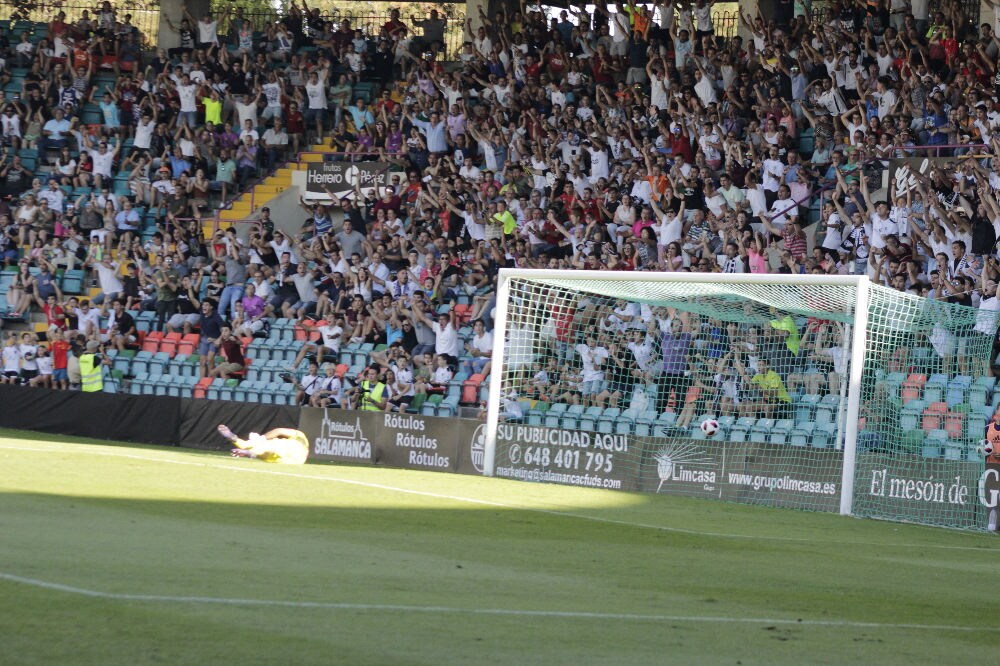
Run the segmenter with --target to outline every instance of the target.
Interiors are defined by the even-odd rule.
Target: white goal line
[[[53,591],[106,600],[136,602],[242,606],[249,607],[282,607],[311,609],[439,614],[452,614],[608,620],[648,622],[678,622],[775,625],[846,628],[889,629],[954,632],[988,631],[989,627],[906,623],[887,623],[840,620],[786,619],[769,618],[618,613],[579,611],[455,607],[286,600],[274,600],[216,597],[159,595],[109,592],[78,587],[0,572],[0,580]]]

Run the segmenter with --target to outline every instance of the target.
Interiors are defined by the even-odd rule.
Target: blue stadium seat
[[[824,449],[835,445],[836,439],[836,424],[832,422],[829,423],[817,424],[810,434],[810,444],[813,448]]]
[[[926,458],[940,458],[944,456],[944,451],[948,438],[947,432],[939,429],[933,430],[927,434],[922,449],[922,455]]]
[[[131,371],[132,375],[137,377],[140,375],[149,375],[150,371],[150,364],[154,355],[152,352],[144,351],[139,351],[132,360],[131,367]]]
[[[796,423],[801,424],[810,423],[814,420],[816,409],[821,400],[821,396],[816,394],[802,394],[795,402],[795,419]]]
[[[457,416],[459,408],[459,402],[460,396],[446,396],[438,407],[437,410],[437,415],[444,417],[453,417]]]
[[[759,418],[751,428],[749,441],[759,443],[763,443],[768,441],[771,429],[774,427],[775,421],[774,419],[766,418]]]
[[[802,447],[808,446],[811,440],[813,429],[811,425],[797,424],[791,431],[789,435],[788,442],[790,445]]]
[[[925,385],[923,398],[925,402],[929,404],[935,402],[943,402],[949,379],[948,375],[942,374],[934,374],[929,377]]]
[[[912,399],[903,408],[900,415],[900,430],[905,431],[919,429],[923,412],[926,407],[925,401],[921,399]]]
[[[206,392],[206,397],[209,399],[220,399],[220,392],[224,387],[225,380],[216,377],[209,386]]]
[[[972,376],[960,375],[954,377],[949,381],[946,393],[945,400],[950,409],[966,401],[966,394],[973,384],[973,380]]]
[[[171,362],[170,354],[166,352],[156,352],[149,362],[149,371],[150,375],[157,376],[155,375],[169,374],[168,368]]]
[[[794,421],[790,419],[782,419],[775,422],[769,433],[770,437],[769,441],[774,444],[787,444],[794,424]]]
[[[618,419],[621,413],[620,408],[614,408],[608,407],[598,419],[597,426],[597,431],[603,433],[610,433],[614,432],[614,426],[616,419]]]
[[[578,429],[580,417],[585,413],[585,406],[577,404],[573,404],[568,406],[565,412],[559,419],[559,427],[566,429]]]
[[[732,426],[729,432],[728,439],[732,442],[744,442],[748,441],[750,433],[757,420],[753,417],[740,417]]]
[[[595,406],[591,406],[586,409],[584,413],[580,416],[577,428],[581,430],[591,431],[596,430],[597,422],[603,414],[604,408]]]
[[[969,388],[968,395],[968,402],[972,410],[989,404],[994,389],[996,377],[978,377]]]
[[[824,396],[816,408],[814,418],[814,422],[818,425],[835,423],[838,415],[840,404],[840,395],[829,394]]]
[[[675,412],[663,412],[657,416],[655,424],[653,426],[652,435],[659,437],[668,437],[671,435],[676,423],[677,415]]]
[[[635,419],[634,424],[635,435],[640,436],[651,436],[653,433],[653,429],[656,423],[658,414],[651,408],[643,412]]]

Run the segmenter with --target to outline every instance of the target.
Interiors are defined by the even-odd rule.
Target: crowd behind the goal
[[[106,352],[137,347],[139,312],[155,311],[153,330],[197,334],[202,376],[236,378],[246,370],[247,342],[287,319],[319,331],[320,340],[303,343],[285,375],[300,404],[403,410],[418,396],[442,392],[456,378],[489,375],[497,271],[503,267],[638,271],[868,275],[893,289],[995,313],[1000,181],[992,169],[998,129],[998,41],[993,25],[974,25],[959,2],[929,15],[926,2],[844,0],[813,16],[806,2],[777,1],[771,17],[740,12],[747,39],[716,36],[709,1],[597,4],[593,14],[570,9],[551,19],[525,8],[466,17],[460,51],[444,51],[445,16],[398,15],[372,33],[293,1],[282,20],[256,27],[241,12],[169,17],[181,46],[144,50],[145,37],[109,2],[70,22],[62,12],[32,32],[0,23],[3,157],[0,176],[0,257],[14,274],[6,291],[5,321],[15,326],[2,350],[4,381],[66,388],[80,386],[79,358],[99,366]],[[827,366],[836,366],[837,327],[802,328],[771,312],[750,332],[697,317],[610,303],[640,321],[609,347],[603,330],[581,315],[564,349],[540,364],[580,380],[561,397],[600,405],[621,399],[628,387],[593,383],[593,348],[657,376],[657,409],[682,408],[683,396],[700,385],[663,342],[683,335],[724,337],[707,358],[770,398],[730,400],[733,412],[774,413],[794,390],[837,392],[837,372],[804,374],[768,358],[733,356],[730,343],[743,336],[783,337],[770,347],[780,351],[795,336]],[[203,237],[201,221],[303,147],[324,142],[345,159],[391,161],[404,175],[371,194],[310,206],[295,219],[262,218]],[[95,298],[63,294],[59,273],[83,266],[101,289]],[[882,177],[893,158],[947,156],[899,181]],[[342,372],[341,350],[376,344],[361,378]],[[49,327],[41,336],[15,325],[41,313]],[[83,123],[83,111],[97,105],[101,123]],[[141,216],[155,216],[156,233],[143,234]],[[98,88],[93,80],[112,72],[115,83]],[[958,371],[961,353],[939,354]],[[526,381],[524,395],[544,393]]]

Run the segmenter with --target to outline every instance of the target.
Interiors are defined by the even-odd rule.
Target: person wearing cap
[[[267,206],[265,206],[260,209],[260,217],[257,222],[259,226],[259,231],[263,234],[274,234],[274,222],[271,217],[271,209]]]
[[[110,359],[101,350],[100,343],[94,340],[86,342],[85,352],[79,358],[81,381],[81,388],[83,392],[103,392],[103,384],[102,369],[104,365],[110,365]]]
[[[323,366],[324,376],[320,378],[316,389],[309,400],[309,404],[314,407],[322,408],[333,407],[340,408],[342,395],[342,383],[340,378],[336,374],[336,366],[332,363],[328,363]]]

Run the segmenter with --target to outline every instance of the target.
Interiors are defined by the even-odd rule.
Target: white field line
[[[573,512],[503,503],[491,500],[431,492],[325,475],[298,473],[260,466],[240,466],[218,461],[204,461],[198,462],[120,452],[112,447],[101,447],[97,445],[76,445],[72,447],[31,447],[0,444],[0,450],[10,450],[47,453],[62,453],[96,455],[178,465],[220,469],[237,472],[332,482],[412,495],[512,510],[517,510],[621,526],[716,538],[803,543],[831,543],[842,545],[871,546],[889,548],[898,547],[910,549],[914,547],[912,543],[887,544],[876,542],[829,540],[801,537],[771,536],[706,531],[614,519]],[[920,548],[963,551],[992,552],[998,549],[990,545],[974,546],[923,544]]]
[[[610,620],[649,622],[680,622],[738,624],[783,625],[844,628],[895,629],[926,631],[959,632],[986,631],[989,627],[906,623],[885,623],[844,620],[818,620],[711,616],[642,614],[547,610],[454,607],[285,600],[274,600],[216,597],[158,595],[108,592],[78,587],[0,572],[0,579],[28,586],[75,595],[114,601],[265,607],[277,607],[374,612],[388,612],[438,614],[452,614]]]

